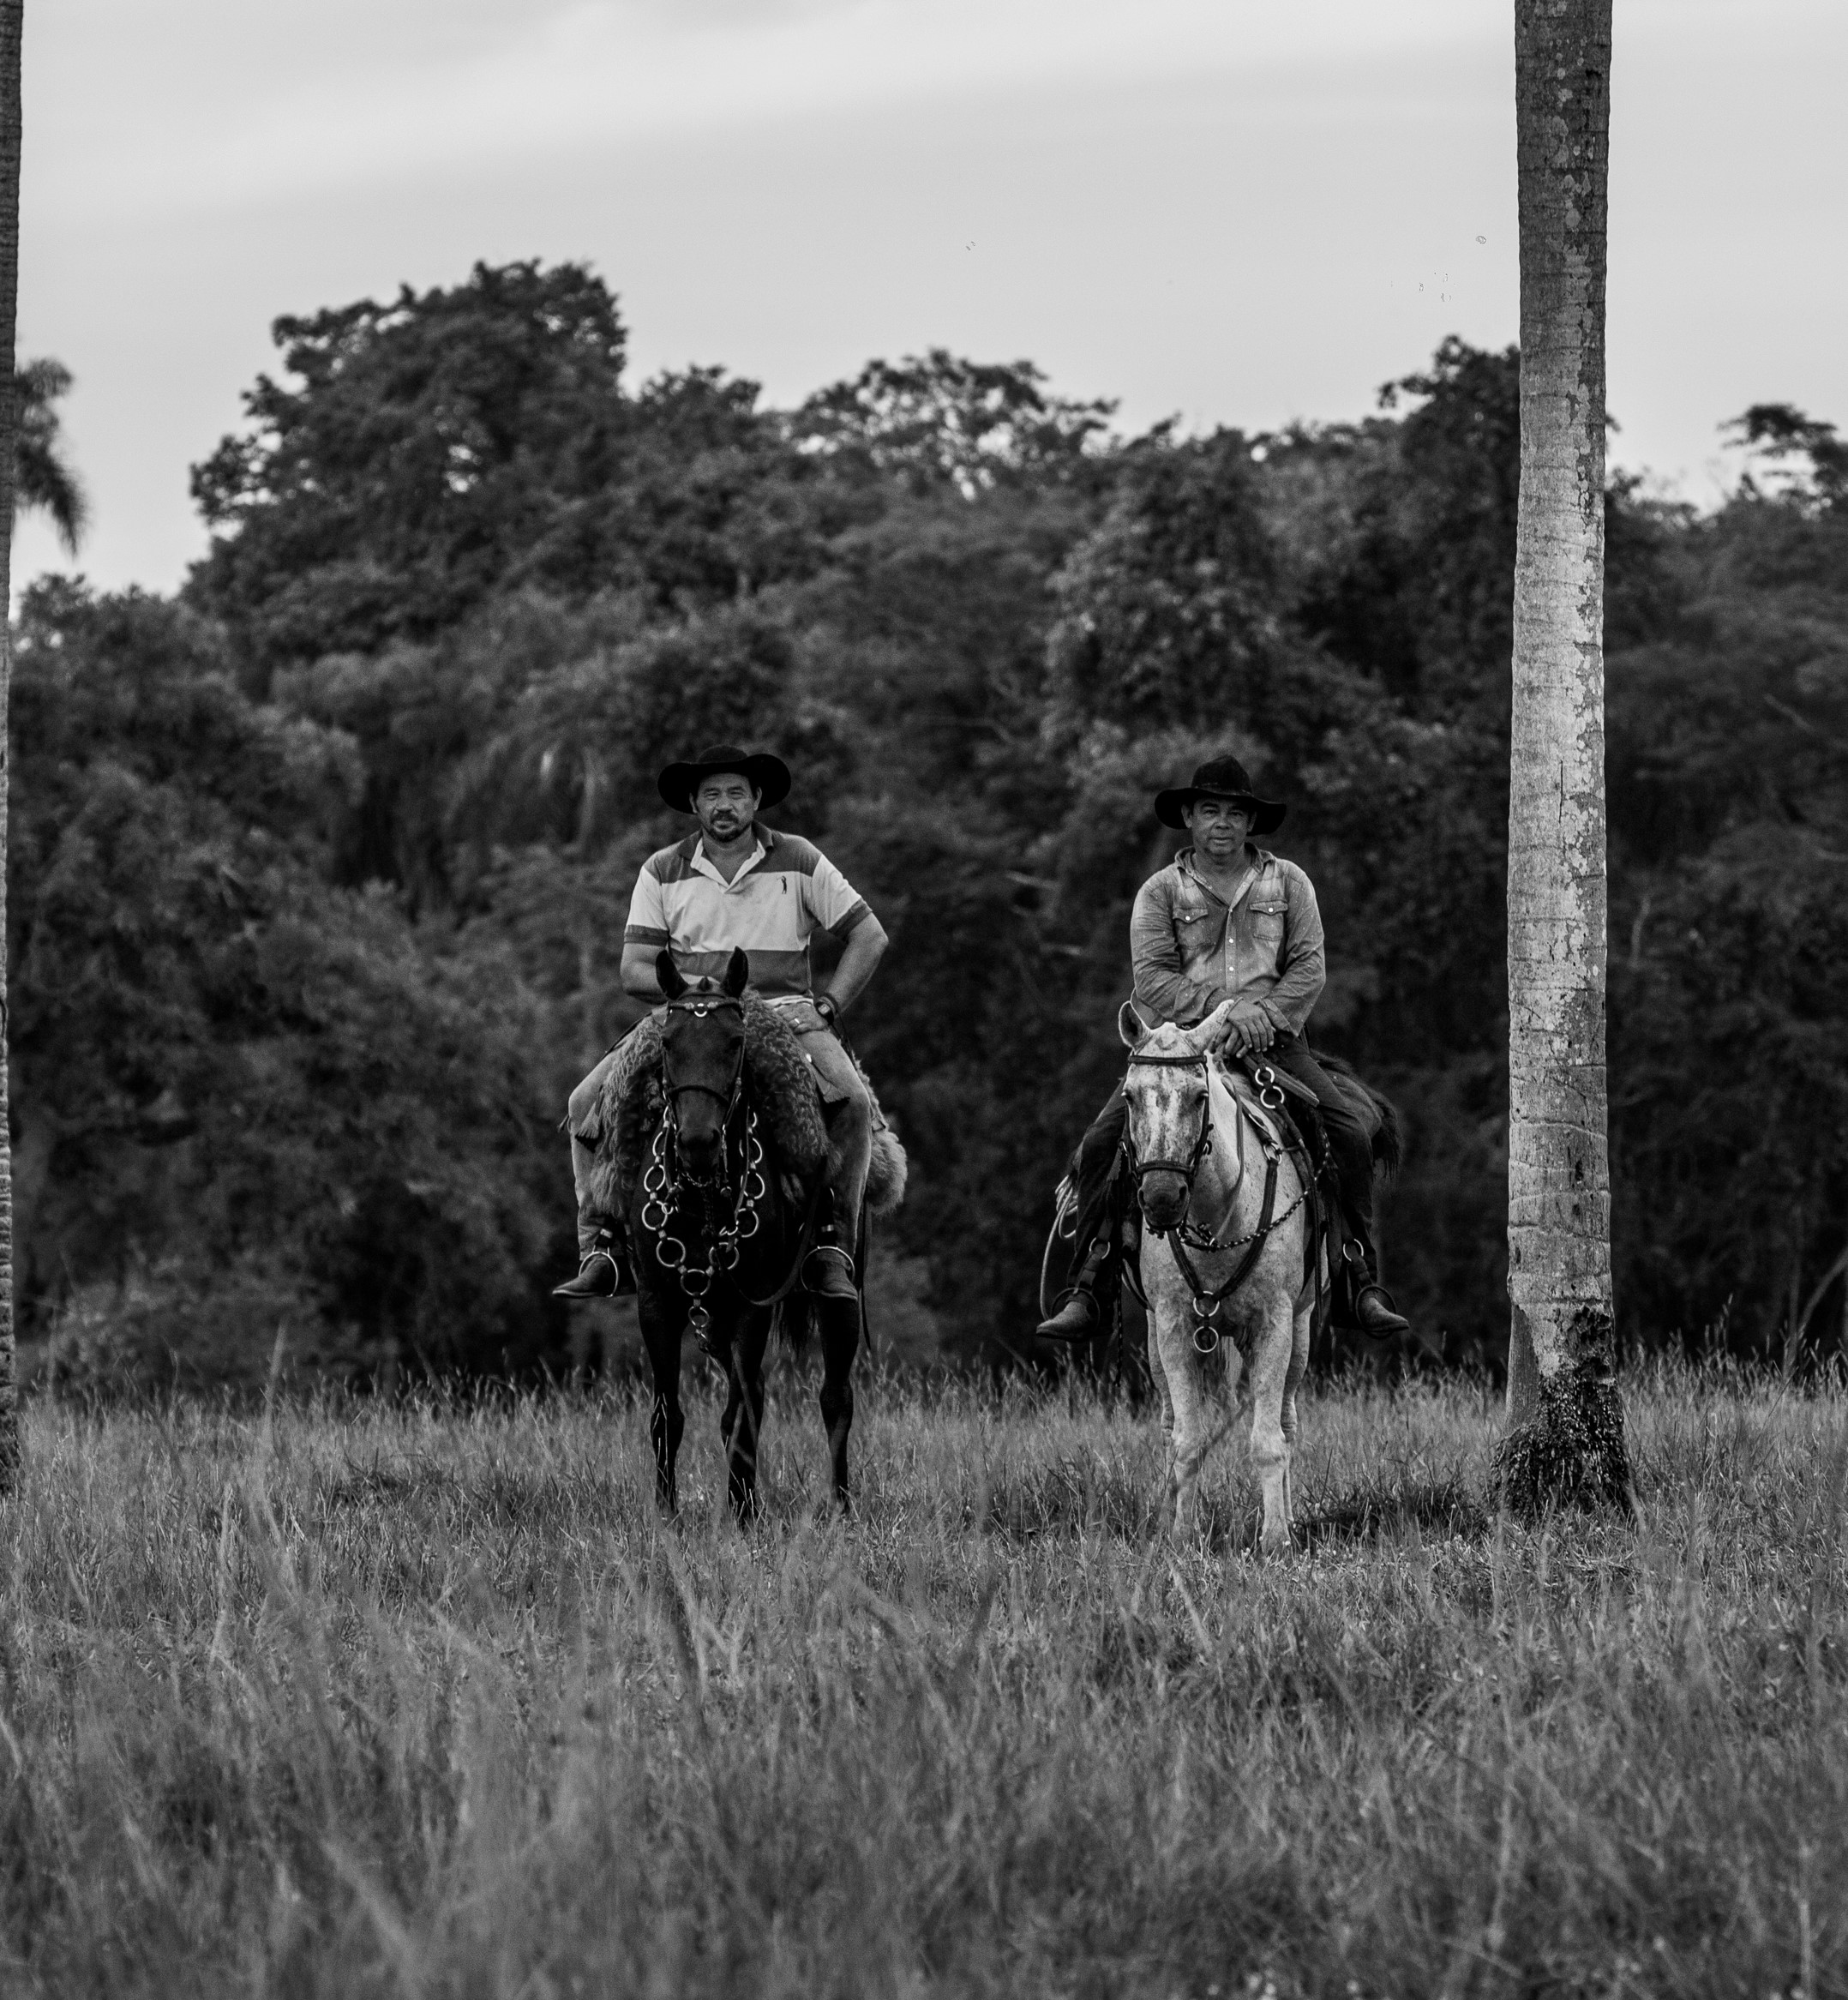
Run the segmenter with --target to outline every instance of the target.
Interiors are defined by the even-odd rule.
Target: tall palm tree
[[[21,112],[21,72],[24,0],[0,0],[0,1026],[7,1022],[6,906],[8,797],[10,763],[8,718],[10,688],[10,547],[18,429],[15,336]],[[17,1480],[20,1460],[13,1300],[11,1163],[5,1048],[0,1045],[0,1492],[11,1491]]]
[[[1515,0],[1521,304],[1521,462],[1514,626],[1508,960],[1510,1014],[1509,1426],[1497,1456],[1502,1492],[1511,1505],[1529,1510],[1563,1498],[1629,1500],[1630,1485],[1615,1365],[1605,1060],[1606,887],[1603,653],[1606,218],[1612,0]]]
[[[61,427],[56,403],[71,387],[70,372],[54,359],[42,358],[27,363],[15,372],[15,485],[14,494],[15,514],[34,508],[48,514],[68,553],[75,556],[88,520],[88,505],[81,482],[62,450]]]

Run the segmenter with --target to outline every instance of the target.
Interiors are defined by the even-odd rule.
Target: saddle
[[[777,1166],[808,1181],[826,1157],[826,1137],[819,1095],[792,1029],[758,996],[748,993],[742,1002],[746,1037],[745,1076]],[[648,1144],[663,1106],[660,1079],[661,1022],[650,1015],[621,1043],[620,1057],[605,1078],[598,1111],[602,1136],[593,1148],[592,1193],[606,1213],[624,1214],[645,1164]]]
[[[778,1168],[807,1183],[818,1172],[828,1156],[825,1107],[813,1070],[805,1060],[795,1032],[779,1010],[748,992],[744,998],[747,1080],[764,1124],[771,1156]],[[591,1197],[608,1214],[624,1215],[645,1165],[648,1145],[663,1105],[659,1083],[660,1021],[650,1015],[632,1031],[605,1080],[599,1116],[602,1136],[593,1144]],[[867,1207],[875,1214],[887,1213],[901,1205],[909,1168],[903,1147],[880,1108],[863,1066],[853,1058],[873,1101],[873,1140],[866,1194]]]
[[[1263,1129],[1267,1126],[1292,1159],[1307,1189],[1311,1225],[1305,1234],[1305,1280],[1317,1285],[1316,1316],[1319,1321],[1323,1310],[1321,1252],[1325,1244],[1331,1282],[1330,1310],[1338,1303],[1353,1309],[1353,1274],[1347,1249],[1354,1244],[1339,1195],[1336,1175],[1318,1101],[1312,1090],[1292,1076],[1269,1065],[1260,1053],[1246,1051],[1227,1070],[1228,1078],[1242,1107]],[[1377,1128],[1377,1107],[1357,1082],[1343,1076],[1330,1078]]]

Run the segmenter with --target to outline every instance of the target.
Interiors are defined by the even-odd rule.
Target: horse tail
[[[1396,1175],[1403,1163],[1404,1154],[1401,1121],[1395,1105],[1382,1093],[1369,1087],[1367,1093],[1380,1115],[1380,1123],[1372,1140],[1372,1150],[1375,1162],[1388,1178]]]
[[[1322,1067],[1363,1097],[1371,1106],[1377,1121],[1371,1144],[1374,1162],[1389,1178],[1398,1174],[1404,1158],[1402,1129],[1396,1106],[1386,1096],[1362,1079],[1352,1064],[1345,1059],[1317,1051],[1316,1059]]]
[[[813,1303],[811,1294],[799,1286],[782,1300],[776,1309],[772,1330],[779,1334],[790,1354],[799,1359],[805,1353],[814,1330]]]

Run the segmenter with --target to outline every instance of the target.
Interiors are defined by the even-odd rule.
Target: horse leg
[[[1289,1506],[1289,1468],[1294,1425],[1293,1407],[1287,1432],[1282,1418],[1287,1400],[1293,1400],[1297,1365],[1296,1319],[1291,1301],[1273,1282],[1273,1295],[1266,1299],[1255,1333],[1251,1366],[1253,1403],[1251,1450],[1262,1490],[1263,1512],[1259,1551],[1269,1557],[1287,1553],[1292,1547]]]
[[[768,1334],[769,1313],[753,1311],[735,1330],[728,1354],[729,1396],[723,1420],[723,1433],[727,1450],[728,1493],[735,1517],[742,1526],[758,1515],[757,1459],[764,1404],[762,1364]]]
[[[848,1444],[855,1408],[850,1372],[860,1338],[860,1315],[857,1303],[823,1298],[813,1301],[821,1330],[824,1374],[819,1401],[828,1437],[834,1496],[843,1513],[850,1510]]]
[[[1151,1306],[1148,1318],[1146,1346],[1152,1383],[1161,1399],[1161,1426],[1165,1454],[1171,1452],[1174,1420],[1174,1408],[1161,1355],[1161,1347],[1154,1311]]]
[[[1194,1536],[1199,1529],[1198,1483],[1200,1470],[1211,1439],[1210,1406],[1191,1341],[1194,1316],[1185,1294],[1177,1298],[1165,1294],[1151,1299],[1151,1351],[1157,1354],[1170,1411],[1167,1492],[1173,1531],[1179,1536]]]
[[[677,1511],[675,1463],[684,1426],[684,1415],[678,1396],[682,1326],[680,1318],[645,1292],[639,1303],[641,1327],[656,1390],[650,1419],[650,1434],[656,1455],[657,1504],[663,1512],[671,1515]]]

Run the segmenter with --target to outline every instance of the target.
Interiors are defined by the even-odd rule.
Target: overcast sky
[[[621,296],[636,381],[661,368],[719,363],[788,404],[864,363],[941,345],[981,359],[1033,358],[1065,393],[1119,397],[1126,428],[1177,414],[1192,428],[1359,416],[1386,378],[1417,369],[1446,333],[1500,346],[1517,331],[1510,0],[37,0],[27,7],[20,351],[57,356],[76,375],[66,430],[96,517],[80,566],[99,585],[171,588],[202,547],[186,472],[240,417],[240,393],[270,361],[274,316],[462,279],[475,259],[587,259]],[[1617,0],[1609,340],[1617,456],[1706,501],[1730,473],[1715,427],[1752,400],[1791,400],[1848,428],[1847,9],[1839,0]],[[15,580],[67,565],[47,529],[28,522],[15,542]]]

